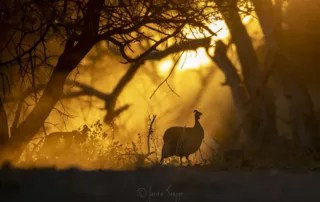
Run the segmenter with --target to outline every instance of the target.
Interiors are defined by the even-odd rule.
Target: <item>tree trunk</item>
[[[96,41],[95,37],[97,36],[99,30],[100,12],[104,4],[104,0],[91,0],[87,2],[85,15],[83,18],[85,27],[83,29],[76,46],[73,39],[69,39],[66,41],[65,48],[56,65],[44,91],[37,104],[28,116],[14,131],[14,133],[5,146],[0,151],[0,160],[14,162],[18,161],[24,149],[41,127],[58,101],[61,97],[66,79],[70,72],[75,69],[82,59],[84,58],[94,45]]]
[[[259,64],[254,48],[252,44],[251,39],[245,27],[242,22],[241,18],[237,11],[238,11],[237,6],[237,0],[227,1],[219,0],[215,0],[223,16],[232,37],[232,42],[236,45],[236,49],[237,53],[242,69],[245,84],[249,93],[251,96],[256,95],[261,79],[261,73],[259,68]],[[223,6],[227,6],[227,9],[221,9],[225,7]]]
[[[237,0],[229,1],[215,0],[223,16],[232,37],[232,41],[235,43],[238,57],[240,62],[244,79],[244,83],[248,91],[250,97],[251,111],[252,129],[250,134],[247,134],[257,143],[268,144],[270,140],[276,136],[277,132],[275,114],[275,107],[273,99],[271,99],[271,95],[264,86],[264,83],[261,84],[263,77],[262,73],[259,68],[259,63],[249,35],[244,25],[243,24],[237,8]],[[221,8],[228,5],[227,10]]]
[[[12,136],[9,140],[5,147],[0,150],[1,154],[1,160],[6,160],[14,162],[18,160],[26,145],[31,141],[33,137],[38,131],[40,129],[53,108],[60,98],[62,94],[65,81],[70,72],[74,69],[90,50],[93,47],[94,43],[88,39],[85,41],[79,41],[75,47],[66,48],[63,54],[59,58],[58,62],[42,95],[38,103],[31,112],[25,120],[21,123]]]
[[[277,3],[274,7],[271,1],[261,0],[253,0],[256,11],[262,30],[264,34],[267,47],[276,55],[276,63],[278,71],[284,85],[285,93],[290,105],[290,117],[292,125],[293,136],[301,148],[308,149],[312,149],[318,152],[320,151],[320,141],[318,131],[317,122],[312,101],[308,92],[308,90],[295,73],[288,67],[296,65],[289,53],[285,49],[281,42],[282,35],[281,20],[281,5]]]
[[[290,71],[286,66],[290,66],[290,62],[285,59],[282,55],[279,55],[278,64],[280,66],[279,71],[284,87],[286,97],[290,105],[289,110],[290,119],[292,124],[293,137],[294,137],[297,144],[301,149],[306,150],[311,149],[318,152],[320,151],[317,121],[314,111],[314,107],[311,99],[307,89],[301,81],[293,74]]]
[[[7,115],[2,101],[2,99],[0,96],[0,149],[6,144],[9,138],[9,134],[8,125]]]
[[[216,63],[218,67],[224,74],[226,78],[226,81],[224,85],[228,85],[230,88],[233,101],[237,110],[237,114],[242,128],[245,134],[251,134],[251,120],[250,109],[248,103],[249,99],[246,90],[242,84],[240,77],[236,69],[230,60],[227,55],[227,49],[225,44],[221,41],[217,41],[214,56],[210,57],[212,61]]]

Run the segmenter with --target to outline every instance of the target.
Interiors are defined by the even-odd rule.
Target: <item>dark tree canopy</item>
[[[135,65],[128,78],[132,78],[134,72],[150,53],[160,51],[170,44],[179,44],[192,40],[188,38],[186,29],[191,30],[196,30],[206,37],[216,35],[207,26],[209,22],[219,18],[218,11],[214,3],[210,1],[155,1],[151,0],[143,1],[114,1],[94,0],[82,1],[78,0],[24,1],[2,1],[0,6],[1,12],[1,24],[4,28],[2,34],[0,67],[3,72],[10,71],[10,68],[18,67],[20,78],[27,80],[28,86],[36,89],[39,82],[34,73],[38,69],[42,67],[49,67],[52,71],[45,80],[45,87],[41,96],[36,97],[36,105],[28,116],[21,123],[11,130],[11,137],[8,142],[6,148],[15,148],[18,157],[23,148],[40,128],[61,96],[66,78],[95,45],[102,41],[106,41],[110,47],[115,47],[123,57],[123,62]],[[151,45],[142,52],[135,52],[133,46],[147,40]],[[52,50],[52,44],[60,43],[61,50]]]

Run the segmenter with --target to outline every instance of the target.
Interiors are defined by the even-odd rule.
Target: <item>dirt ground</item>
[[[83,171],[76,169],[59,170],[51,169],[32,169],[28,170],[4,168],[0,170],[0,202],[21,202],[25,201],[40,202],[65,202],[77,201],[94,202],[125,201],[136,202],[180,202],[223,201],[227,202],[236,201],[242,201],[247,202],[254,201],[258,202],[271,201],[288,201],[292,202],[313,201],[319,201],[320,197],[320,172],[314,171],[299,171],[269,170],[249,172],[250,171],[203,171],[187,168],[175,168],[158,167],[149,169],[141,169],[134,171]]]

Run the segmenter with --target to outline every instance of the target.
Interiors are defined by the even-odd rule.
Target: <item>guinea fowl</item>
[[[194,110],[195,123],[194,127],[174,127],[168,128],[165,132],[163,137],[164,143],[162,150],[162,154],[160,162],[162,163],[165,158],[170,157],[175,155],[180,157],[180,165],[182,165],[182,159],[184,155],[190,164],[189,155],[195,153],[199,149],[201,144],[204,137],[204,131],[199,121],[200,117],[202,113],[196,110]]]
[[[47,136],[41,149],[40,152],[45,155],[52,156],[59,156],[65,152],[66,152],[66,150],[70,148],[73,142],[74,143],[79,144],[85,142],[88,136],[88,132],[90,132],[91,131],[87,125],[84,125],[82,131],[80,132],[75,130],[70,132],[55,132],[51,133]],[[64,143],[63,145],[61,142],[62,140]]]

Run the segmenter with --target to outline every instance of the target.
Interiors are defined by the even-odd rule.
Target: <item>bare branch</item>
[[[167,83],[169,87],[172,92],[178,96],[180,96],[177,93],[176,94],[174,90],[173,92],[173,90],[169,85],[167,82],[169,78],[175,69],[177,65],[180,60],[182,55],[184,54],[182,52],[179,57],[176,61],[168,75],[157,87],[151,95],[149,99],[151,99],[155,94],[158,89],[165,83]]]

